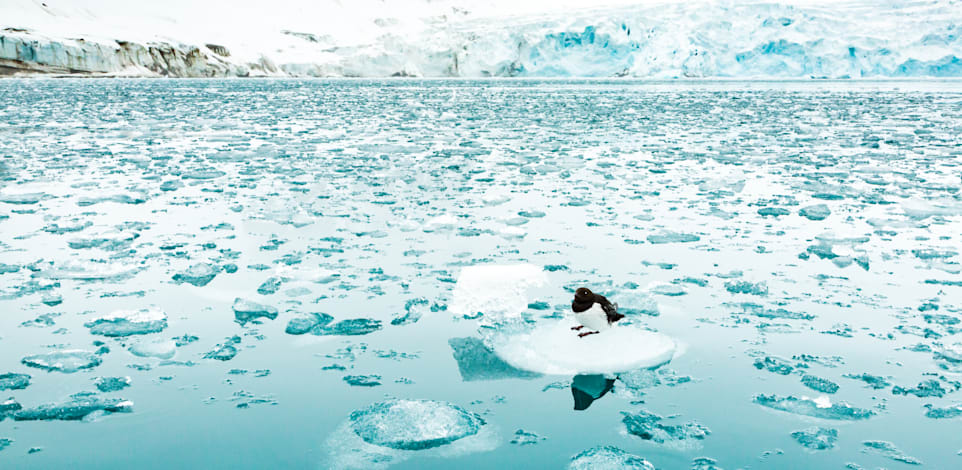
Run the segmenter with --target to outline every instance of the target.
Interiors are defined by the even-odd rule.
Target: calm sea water
[[[0,467],[21,469],[276,468],[565,468],[576,454],[599,445],[615,446],[663,468],[885,468],[961,466],[962,270],[962,86],[957,82],[723,82],[663,83],[587,81],[3,80],[0,94],[0,374],[25,374],[0,379],[0,403],[12,396],[0,426]],[[611,391],[578,412],[571,391],[600,378],[540,375],[513,368],[486,349],[477,318],[449,310],[461,272],[473,266],[498,265],[509,275],[537,266],[548,280],[523,292],[480,291],[479,295],[527,302],[523,317],[534,326],[566,315],[574,287],[588,286],[618,303],[631,322],[668,335],[681,346],[673,361],[659,368],[612,375]],[[466,438],[425,450],[380,449],[359,439],[350,414],[390,398],[436,400],[481,416],[485,424]],[[419,422],[380,422],[385,433],[409,435]],[[128,378],[130,386],[101,393],[98,378]],[[65,352],[84,369],[68,373],[50,352]],[[125,322],[101,318],[115,312],[143,310]],[[819,447],[795,431],[821,436]],[[643,344],[617,354],[643,354]],[[77,412],[43,406],[68,403]]]

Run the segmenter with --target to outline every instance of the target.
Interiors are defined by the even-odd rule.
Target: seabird
[[[572,327],[572,330],[580,330],[586,326],[589,330],[578,334],[579,338],[592,334],[598,333],[611,327],[611,325],[625,316],[617,312],[617,308],[604,296],[592,293],[589,289],[583,287],[576,290],[572,306],[575,318],[581,325],[576,327]]]

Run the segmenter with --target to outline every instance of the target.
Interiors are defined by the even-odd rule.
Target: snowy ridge
[[[382,76],[467,77],[504,76],[550,77],[769,78],[962,77],[962,3],[958,0],[819,1],[757,2],[708,2],[617,1],[606,6],[586,9],[575,0],[514,6],[504,1],[409,1],[399,5],[367,0],[345,4],[332,0],[305,5],[294,0],[282,0],[269,5],[236,5],[221,1],[206,2],[200,8],[182,0],[174,0],[161,6],[130,5],[116,0],[79,0],[58,8],[59,1],[11,0],[0,6],[0,73],[72,73],[146,76]]]

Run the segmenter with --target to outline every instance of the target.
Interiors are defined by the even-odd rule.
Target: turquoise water
[[[23,374],[0,380],[0,461],[4,468],[539,468],[565,468],[577,454],[600,445],[614,446],[665,468],[842,468],[958,467],[962,358],[962,278],[960,264],[962,217],[962,86],[957,82],[719,82],[661,83],[600,81],[3,80],[0,88],[0,374]],[[630,322],[671,337],[679,346],[672,360],[659,368],[610,374],[610,391],[578,412],[571,389],[606,389],[606,377],[540,374],[517,369],[487,349],[491,331],[509,327],[490,313],[451,309],[464,270],[489,264],[524,280],[532,264],[540,281],[521,291],[479,288],[478,296],[522,301],[520,329],[536,327],[565,316],[575,287],[588,286],[618,303]],[[375,443],[357,424],[375,404],[395,399],[427,400],[462,417],[444,441],[419,450]],[[379,422],[390,436],[412,432],[424,415],[409,412],[406,423]],[[72,350],[75,371],[42,355]],[[79,410],[44,408],[82,392]],[[824,449],[805,447],[802,431],[821,437]],[[645,354],[644,344],[623,353]]]

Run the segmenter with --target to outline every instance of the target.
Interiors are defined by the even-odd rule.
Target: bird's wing
[[[625,317],[623,314],[618,313],[616,304],[612,304],[608,299],[603,296],[596,294],[596,298],[595,301],[601,305],[609,323],[613,323]]]

